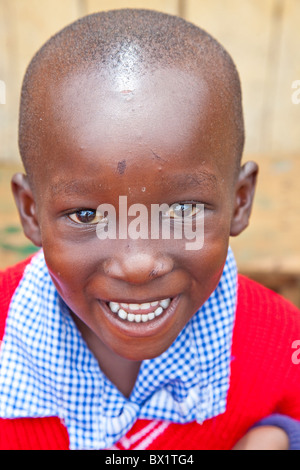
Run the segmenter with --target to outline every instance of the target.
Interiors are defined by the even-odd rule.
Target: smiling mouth
[[[129,303],[107,302],[107,304],[112,313],[118,316],[122,320],[129,322],[140,323],[145,323],[150,322],[159,316],[163,314],[165,310],[167,310],[171,303],[173,299],[171,298],[166,298],[162,300],[158,300],[150,302],[142,303]]]

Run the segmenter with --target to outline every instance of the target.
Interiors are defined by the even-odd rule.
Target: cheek
[[[226,260],[228,249],[228,240],[215,240],[209,237],[204,244],[203,248],[190,257],[188,265],[193,282],[191,284],[191,298],[196,299],[196,308],[203,304],[211,294],[217,286],[222,274]]]
[[[57,242],[55,244],[45,243],[44,247],[45,260],[50,274],[59,293],[68,304],[68,298],[78,298],[83,291],[86,281],[89,277],[91,269],[92,257],[84,256],[84,251],[79,247],[69,246],[65,244],[61,244]]]

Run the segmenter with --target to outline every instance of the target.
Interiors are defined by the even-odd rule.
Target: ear
[[[241,167],[236,185],[235,196],[235,204],[233,216],[231,224],[231,228],[230,235],[235,236],[239,235],[248,225],[253,203],[257,177],[258,171],[258,165],[254,162],[251,161],[246,163]]]
[[[25,234],[27,238],[31,240],[34,245],[38,246],[42,246],[41,235],[36,213],[36,205],[35,200],[26,175],[18,173],[13,176],[11,183],[12,190],[18,210],[20,218],[23,228]]]

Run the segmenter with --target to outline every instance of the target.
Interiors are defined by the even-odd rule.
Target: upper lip
[[[177,297],[178,293],[177,295],[173,295],[171,296],[169,295],[154,297],[150,299],[133,299],[133,298],[117,300],[115,299],[116,298],[107,300],[99,299],[107,303],[112,302],[119,303],[134,304],[138,304],[149,303],[157,301],[161,301],[165,299],[170,298],[172,301],[173,299],[173,298]]]

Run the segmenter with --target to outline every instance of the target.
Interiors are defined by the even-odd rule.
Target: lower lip
[[[105,317],[119,330],[125,333],[126,335],[134,337],[152,336],[159,332],[163,329],[167,328],[172,321],[176,309],[178,305],[180,299],[180,295],[173,298],[170,304],[162,313],[162,314],[149,321],[137,323],[126,320],[121,319],[117,314],[112,312],[108,306],[104,301],[99,300],[99,304],[100,304],[105,314]]]

